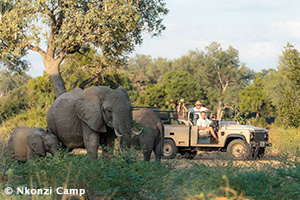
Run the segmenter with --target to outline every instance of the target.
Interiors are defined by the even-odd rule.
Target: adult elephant
[[[141,133],[137,135],[135,133],[133,136],[132,141],[132,145],[137,149],[143,149],[144,151],[144,161],[150,161],[150,159],[152,151],[154,151],[156,161],[160,161],[163,153],[162,154],[162,149],[164,138],[164,128],[163,124],[160,119],[155,113],[155,112],[149,109],[145,108],[139,110],[133,111],[133,118],[137,123],[142,125],[144,127]]]
[[[105,86],[94,86],[84,90],[77,88],[69,92],[63,94],[57,98],[49,109],[47,115],[47,123],[49,128],[69,150],[76,148],[86,148],[88,153],[90,153],[91,158],[97,158],[98,154],[97,153],[99,143],[112,148],[115,136],[121,137],[121,147],[131,147],[131,138],[132,106],[127,91],[121,86],[114,90]]]

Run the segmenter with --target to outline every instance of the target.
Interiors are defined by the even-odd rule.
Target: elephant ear
[[[26,138],[28,146],[35,152],[42,156],[46,156],[46,152],[44,147],[43,140],[41,134],[37,131],[33,131],[33,132],[29,134]]]
[[[127,91],[123,86],[120,86],[116,89],[119,91],[123,92],[125,94],[128,99],[130,99],[130,98]]]
[[[75,104],[75,107],[77,115],[80,119],[86,123],[89,127],[95,131],[100,132],[106,132],[106,126],[103,117],[101,109],[101,100],[98,93],[96,93],[98,89],[96,87],[92,87],[87,89],[86,89],[84,93],[78,98]]]

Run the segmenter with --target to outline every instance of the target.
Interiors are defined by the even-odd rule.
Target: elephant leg
[[[116,139],[114,132],[114,130],[110,128],[107,128],[107,132],[106,133],[102,133],[100,137],[100,145],[101,145],[103,149],[103,153],[107,153],[109,152],[108,150],[113,148],[115,146],[114,141],[115,143],[115,137]]]
[[[96,159],[98,156],[98,150],[100,135],[91,129],[84,123],[82,123],[82,127],[83,133],[84,144],[88,154],[89,154],[91,160],[92,159]]]
[[[27,147],[27,160],[32,160],[34,157],[34,153],[32,149],[28,146]]]
[[[162,155],[162,149],[161,144],[157,144],[154,150],[155,156],[155,160],[159,162],[160,162]]]
[[[152,150],[145,150],[144,155],[144,161],[148,161],[149,163],[151,156]]]

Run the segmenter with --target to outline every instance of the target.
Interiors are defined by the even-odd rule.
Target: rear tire
[[[169,139],[165,139],[164,141],[163,152],[163,158],[168,159],[173,159],[175,158],[178,151],[178,149],[175,144],[173,140]]]
[[[238,139],[234,139],[236,140],[231,141],[227,147],[227,156],[232,159],[237,160],[242,160],[249,159],[251,157],[250,150],[244,140]]]

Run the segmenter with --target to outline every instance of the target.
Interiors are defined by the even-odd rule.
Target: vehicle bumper
[[[251,142],[250,145],[251,148],[260,148],[258,147],[262,148],[267,147],[271,147],[272,145],[272,143],[270,143],[267,141],[260,141],[258,142]]]

